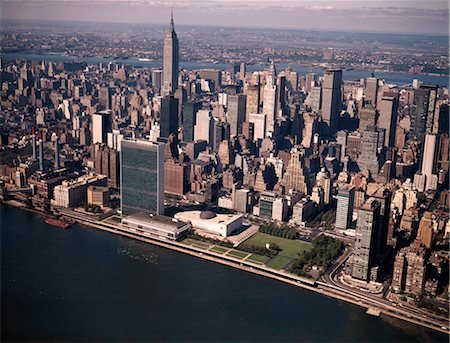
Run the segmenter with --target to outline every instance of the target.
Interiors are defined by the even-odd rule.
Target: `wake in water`
[[[120,247],[117,248],[117,252],[122,255],[126,256],[132,259],[137,260],[156,265],[158,265],[158,254],[150,250],[152,248],[149,246],[144,246],[138,242],[128,241],[123,240]]]

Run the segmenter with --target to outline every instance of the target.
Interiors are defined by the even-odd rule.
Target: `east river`
[[[385,316],[378,318],[367,315],[363,308],[263,277],[116,235],[77,225],[68,230],[59,229],[45,224],[42,217],[10,206],[0,205],[1,273],[1,340],[44,341],[268,341],[350,341],[354,342],[373,341],[409,341],[447,342],[449,336]]]

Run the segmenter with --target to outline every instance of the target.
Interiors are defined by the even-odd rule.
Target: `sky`
[[[311,1],[295,0],[281,1],[265,0],[151,0],[0,0],[1,19],[51,20],[128,23],[145,24],[167,24],[170,16],[170,8],[173,6],[175,25],[242,27],[305,29],[407,33],[416,33],[449,35],[449,1],[435,0],[412,1],[406,0],[387,1],[369,0],[321,0]]]

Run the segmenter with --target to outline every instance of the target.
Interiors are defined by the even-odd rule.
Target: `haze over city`
[[[151,0],[101,0],[79,1],[28,0],[3,0],[0,5],[2,19],[55,20],[90,21],[143,24],[164,24],[171,7],[173,6],[178,25],[275,28],[332,30],[435,34],[448,35],[448,1],[411,1],[403,0],[394,2],[386,1],[340,1],[278,1],[204,0],[200,1],[194,0],[155,1]]]

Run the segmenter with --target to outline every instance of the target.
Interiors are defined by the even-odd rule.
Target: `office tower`
[[[436,115],[435,125],[435,129],[434,127],[433,133],[437,133],[439,134],[444,133],[448,133],[449,123],[449,104],[441,104],[439,107],[439,113],[437,117]]]
[[[263,113],[266,118],[266,125],[265,136],[271,136],[275,129],[275,122],[277,114],[276,112],[277,96],[276,73],[275,65],[273,58],[266,79],[266,83],[264,88],[264,92]]]
[[[249,115],[251,113],[260,113],[260,86],[258,81],[258,85],[249,85],[246,90],[246,121],[248,121]],[[258,80],[259,81],[259,77]]]
[[[198,110],[196,114],[196,123],[194,126],[194,141],[204,140],[204,141],[208,142],[209,146],[213,146],[214,126],[214,122],[213,117],[211,111],[207,110]]]
[[[32,138],[31,142],[32,146],[32,150],[33,160],[36,160],[37,158],[37,146],[35,130],[33,128],[31,138]]]
[[[319,86],[314,86],[311,88],[311,92],[309,97],[310,99],[310,106],[312,111],[316,113],[320,113],[319,112],[322,107],[322,88]]]
[[[440,170],[444,171],[446,174],[449,170],[449,135],[447,134],[442,134],[440,135],[439,136],[438,150],[437,157],[437,169]]]
[[[103,110],[109,110],[111,107],[111,92],[109,87],[105,86],[101,87],[99,87],[98,92],[98,101],[101,106]]]
[[[173,12],[171,14],[171,18],[169,27],[166,31],[164,37],[163,64],[163,91],[164,95],[173,94],[178,87],[179,59],[179,53],[178,40],[177,35],[174,29]]]
[[[309,93],[311,92],[312,88],[314,85],[316,79],[316,75],[313,73],[307,73],[306,76],[305,86],[305,90]]]
[[[123,140],[120,155],[120,161],[121,171],[120,180],[121,202],[121,211],[122,215],[128,215],[142,211],[160,215],[164,214],[164,160],[165,144],[152,142],[143,140]]]
[[[275,114],[276,112],[276,117],[278,117],[285,113],[286,99],[286,91],[287,87],[286,78],[284,75],[279,75],[276,80],[277,80],[277,88],[276,105]]]
[[[247,63],[243,62],[240,64],[239,77],[240,75],[240,80],[243,81],[245,80],[246,70],[246,64]]]
[[[161,92],[162,84],[162,70],[157,69],[155,70],[156,69],[152,70],[152,85],[156,94]]]
[[[56,132],[55,135],[54,146],[55,144],[55,170],[58,170],[60,167],[60,158],[59,153],[60,155],[59,139],[58,132]]]
[[[342,96],[341,92],[342,78],[342,70],[334,69],[329,69],[325,71],[322,87],[322,118],[324,122],[325,126],[324,131],[324,136],[331,136],[337,131],[338,127],[338,121],[341,108]]]
[[[384,147],[395,147],[395,138],[396,128],[398,109],[398,94],[389,92],[384,92],[379,108],[379,115],[377,125],[378,128],[384,128],[385,132]]]
[[[352,221],[353,207],[354,201],[355,187],[351,185],[346,184],[341,188],[339,189],[337,197],[337,205],[335,227],[338,229],[347,229]]]
[[[230,95],[226,98],[228,99],[227,104],[227,121],[230,125],[230,133],[231,137],[235,137],[242,133],[242,124],[245,120],[246,114],[246,96],[241,94],[234,95]]]
[[[178,101],[173,95],[167,95],[161,99],[160,116],[160,137],[168,138],[171,133],[178,137]]]
[[[282,181],[282,185],[283,184],[287,190],[295,190],[306,195],[309,189],[308,180],[309,176],[308,169],[305,165],[304,160],[299,151],[295,149],[291,153],[291,157]]]
[[[42,132],[40,132],[39,143],[39,170],[43,171],[44,169],[44,145],[43,136]]]
[[[92,115],[92,129],[93,143],[107,143],[107,133],[111,131],[112,125],[112,116],[110,110],[106,110],[104,111],[97,112]]]
[[[433,131],[435,107],[436,107],[437,90],[437,86],[422,85],[420,88],[414,91],[413,103],[410,115],[411,125],[410,136],[411,138],[415,137],[419,142],[423,142],[424,136],[427,133],[432,133]]]
[[[287,73],[286,77],[289,84],[289,88],[291,92],[295,92],[298,91],[298,81],[299,83],[298,73],[293,71],[289,68],[288,70],[287,68]]]
[[[370,271],[376,260],[376,242],[377,232],[379,228],[380,212],[380,203],[375,198],[371,197],[365,203],[358,211],[358,216],[356,230],[355,248],[352,267],[352,277],[366,281],[370,280],[371,275]]]
[[[430,134],[432,134],[435,120],[435,116],[438,91],[438,87],[435,85],[421,85],[420,87],[421,89],[428,90],[429,94],[428,101],[428,105],[426,117],[425,122],[425,133]]]
[[[164,162],[164,191],[167,193],[174,194],[182,196],[187,192],[188,188],[188,165],[182,162],[178,162],[171,158]]]
[[[422,157],[422,162],[421,173],[425,178],[425,190],[435,190],[437,187],[437,175],[433,173],[435,172],[436,154],[436,135],[426,134],[425,139]]]
[[[194,141],[194,127],[196,123],[196,117],[197,113],[202,107],[202,103],[197,101],[188,101],[183,107],[183,141],[190,142]]]
[[[248,122],[247,121],[243,123],[242,128],[242,135],[247,139],[253,141],[254,139],[254,123]]]
[[[266,121],[267,120],[267,116],[261,113],[250,113],[249,116],[249,122],[254,125],[253,126],[253,138],[256,142],[258,140],[263,140],[265,137],[267,124]]]
[[[357,159],[357,163],[360,170],[367,169],[370,173],[371,178],[375,179],[378,175],[380,167],[378,156],[378,147],[379,133],[374,126],[368,127],[363,131],[361,142],[361,152]]]
[[[361,108],[359,115],[359,129],[362,131],[366,130],[367,127],[372,127],[376,125],[376,109],[370,104],[365,107]]]
[[[365,100],[367,103],[371,103],[374,108],[378,107],[377,106],[378,90],[378,79],[374,77],[368,77],[366,83],[365,96]]]
[[[417,239],[421,241],[423,245],[429,249],[431,249],[433,242],[434,234],[432,222],[432,213],[428,211],[425,211],[420,221],[419,227],[417,235]]]

